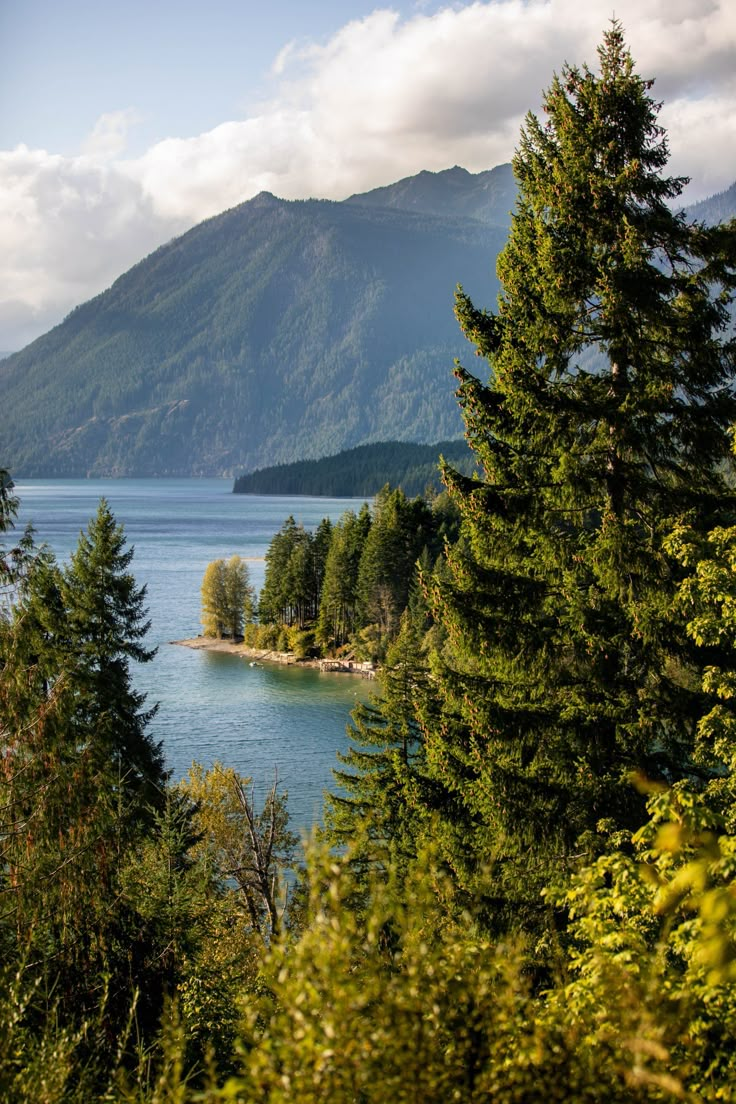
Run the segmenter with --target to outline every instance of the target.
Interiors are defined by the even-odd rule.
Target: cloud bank
[[[458,164],[477,172],[510,159],[525,111],[538,109],[541,93],[564,62],[596,64],[595,50],[612,12],[602,0],[498,0],[458,5],[404,19],[386,7],[349,23],[325,43],[287,42],[272,64],[275,95],[244,119],[227,121],[205,134],[160,141],[136,159],[125,158],[125,133],[137,118],[136,108],[102,115],[76,158],[22,147],[0,154],[0,350],[17,349],[57,322],[75,305],[104,289],[114,278],[157,246],[197,222],[267,189],[284,198],[321,197],[339,199],[426,169],[439,170]],[[731,0],[618,0],[616,6],[640,73],[656,77],[655,95],[666,103],[660,119],[670,132],[671,172],[692,177],[688,198],[696,199],[723,189],[736,180],[736,7]]]

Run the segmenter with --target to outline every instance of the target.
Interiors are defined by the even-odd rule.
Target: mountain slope
[[[711,225],[723,221],[727,221],[736,216],[736,181],[730,187],[722,192],[695,203],[685,210],[689,218]]]
[[[3,461],[19,476],[152,475],[229,474],[268,464],[323,455],[372,440],[434,441],[460,435],[461,424],[453,395],[452,362],[465,348],[452,314],[453,287],[459,280],[481,301],[495,300],[494,263],[506,234],[470,219],[442,218],[378,206],[313,201],[285,202],[265,193],[204,223],[160,249],[122,276],[109,290],[73,311],[61,325],[0,364],[0,438]]]
[[[0,361],[0,462],[19,476],[160,475],[230,475],[275,464],[330,455],[361,444],[390,439],[425,443],[460,436],[463,427],[454,397],[452,362],[469,354],[452,314],[453,287],[460,281],[478,305],[496,304],[495,257],[504,243],[516,189],[509,165],[475,175],[460,168],[418,175],[345,201],[282,201],[266,193],[197,226],[136,265],[103,294],[79,307],[60,325],[18,353]],[[736,215],[736,187],[687,210],[690,216],[712,221]]]
[[[369,192],[351,196],[345,203],[374,207],[378,206],[441,216],[454,216],[474,218],[507,231],[510,223],[510,213],[515,203],[517,192],[512,166],[508,163],[474,175],[459,166],[439,172],[424,171],[395,183]]]

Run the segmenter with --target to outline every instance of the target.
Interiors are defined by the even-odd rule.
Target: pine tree
[[[130,683],[129,659],[145,661],[153,654],[141,644],[146,628],[143,607],[144,593],[127,570],[133,553],[124,549],[125,537],[103,501],[69,566],[60,569],[49,553],[38,555],[23,581],[13,615],[2,637],[0,692],[0,729],[4,751],[2,766],[2,930],[14,934],[17,954],[36,977],[40,992],[53,994],[61,1015],[73,1022],[98,1007],[104,983],[109,987],[104,1022],[120,1024],[128,1013],[130,965],[125,947],[129,917],[120,900],[120,873],[130,849],[149,832],[156,808],[163,804],[166,776],[160,750],[145,729],[152,714]]]
[[[356,625],[357,587],[359,564],[366,538],[371,526],[371,514],[365,503],[358,515],[348,510],[333,529],[326,558],[321,593],[317,633],[319,642],[326,647],[331,646],[338,648],[347,642],[353,635]]]
[[[373,521],[362,552],[357,583],[360,618],[364,626],[373,626],[376,638],[375,650],[378,655],[382,654],[388,642],[397,634],[402,613],[407,605],[416,563],[424,548],[433,542],[434,530],[432,514],[426,503],[420,498],[409,500],[400,489],[391,489],[387,484],[375,498]]]
[[[10,593],[14,584],[21,578],[31,561],[33,553],[32,529],[28,526],[19,542],[10,548],[6,548],[0,543],[0,601]],[[7,470],[0,468],[0,534],[8,532],[14,528],[19,506],[18,498],[13,492],[14,484]],[[5,612],[0,605],[0,617]]]
[[[127,548],[124,532],[103,499],[86,533],[80,534],[79,544],[63,574],[62,596],[68,612],[68,630],[73,650],[80,662],[82,685],[86,693],[87,711],[86,721],[96,733],[96,739],[106,744],[106,752],[118,773],[120,794],[134,819],[144,813],[146,806],[161,807],[167,775],[160,745],[155,744],[146,729],[157,709],[144,709],[144,696],[133,688],[129,663],[149,663],[155,653],[143,644],[151,622],[146,620],[145,587],[139,587],[129,569],[134,553],[134,548]]]
[[[388,649],[386,660],[378,676],[379,693],[368,703],[359,703],[354,710],[348,732],[353,744],[347,753],[337,753],[345,769],[332,770],[340,790],[327,795],[325,810],[325,835],[331,844],[339,846],[350,845],[353,864],[365,873],[376,868],[401,874],[416,851],[420,819],[427,802],[423,739],[418,720],[418,702],[426,694],[428,671],[418,632],[408,611],[404,611],[396,639]]]
[[[265,558],[266,567],[264,582],[259,601],[259,618],[262,623],[270,622],[292,624],[291,597],[289,591],[289,561],[299,541],[299,527],[290,514],[279,531],[273,538],[267,550]]]
[[[519,197],[507,246],[497,262],[502,288],[497,314],[477,310],[460,288],[455,309],[464,332],[492,368],[487,386],[458,365],[459,400],[484,479],[468,479],[446,469],[445,478],[463,517],[463,536],[448,560],[451,579],[435,586],[436,615],[448,634],[437,672],[443,717],[434,726],[427,757],[446,791],[446,853],[462,884],[471,885],[488,862],[498,910],[517,917],[549,876],[591,848],[599,820],[633,826],[643,816],[643,802],[629,782],[632,770],[665,781],[698,771],[692,756],[694,728],[703,706],[699,669],[714,658],[696,649],[672,603],[683,570],[666,551],[666,535],[682,515],[702,530],[734,510],[722,476],[729,452],[726,431],[736,412],[729,384],[734,368],[734,344],[723,336],[736,251],[733,228],[705,229],[672,210],[684,181],[662,175],[669,154],[648,81],[638,76],[615,21],[599,49],[600,74],[566,65],[544,98],[545,122],[528,115],[514,163]]]

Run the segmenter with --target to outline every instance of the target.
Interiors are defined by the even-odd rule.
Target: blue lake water
[[[37,541],[49,544],[59,560],[66,560],[104,495],[135,551],[132,568],[139,583],[145,584],[151,625],[147,645],[159,648],[155,660],[135,669],[136,686],[160,707],[150,731],[162,743],[174,777],[182,777],[195,759],[208,767],[217,759],[254,779],[256,795],[265,793],[277,769],[283,790],[288,790],[291,820],[296,830],[307,830],[320,818],[323,792],[332,785],[331,769],[336,763],[336,752],[349,746],[345,730],[353,704],[368,697],[371,685],[353,677],[271,665],[251,667],[244,658],[221,653],[194,651],[170,642],[199,634],[200,588],[205,568],[211,560],[238,554],[248,559],[252,582],[260,590],[265,572],[263,557],[273,536],[290,514],[307,528],[314,528],[325,515],[336,521],[346,509],[359,509],[363,500],[273,496],[232,495],[230,480],[169,479],[165,480],[28,480],[15,483],[21,501],[20,526],[29,521],[35,526]]]

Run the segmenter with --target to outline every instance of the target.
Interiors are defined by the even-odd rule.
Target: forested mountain
[[[715,195],[690,206],[687,210],[688,217],[702,221],[710,225],[736,217],[736,181],[729,188]]]
[[[437,173],[425,171],[390,185],[352,196],[344,202],[364,206],[383,207],[444,216],[454,215],[479,219],[484,222],[508,230],[510,214],[516,200],[516,186],[511,165],[504,164],[488,171],[472,174],[459,166]]]
[[[427,172],[343,201],[284,201],[266,193],[207,221],[164,246],[120,277],[110,289],[74,310],[63,323],[21,351],[0,361],[0,435],[4,462],[19,476],[222,475],[327,455],[365,443],[391,439],[421,443],[460,436],[462,426],[453,394],[451,363],[467,349],[451,311],[453,289],[459,281],[476,301],[492,306],[496,298],[495,259],[505,240],[516,192],[510,165],[475,174],[458,167],[437,173]],[[695,208],[696,215],[712,222],[736,211],[734,188]]]
[[[302,461],[265,468],[236,478],[234,493],[298,495],[322,495],[334,497],[374,496],[387,483],[399,488],[408,496],[422,494],[429,486],[440,491],[439,457],[443,457],[456,469],[471,475],[476,460],[463,439],[428,445],[391,441],[359,446],[319,460]]]
[[[16,475],[224,475],[274,463],[321,456],[372,440],[432,441],[460,436],[461,423],[453,393],[451,366],[465,345],[452,314],[452,292],[457,281],[492,302],[496,295],[494,264],[507,230],[469,217],[428,213],[429,207],[453,211],[453,205],[480,210],[468,197],[479,180],[460,169],[432,177],[433,204],[413,202],[428,192],[426,176],[396,186],[419,211],[400,210],[394,191],[388,207],[366,196],[362,202],[284,201],[264,193],[173,240],[126,273],[107,291],[73,311],[61,325],[0,364],[0,432],[4,461]]]

